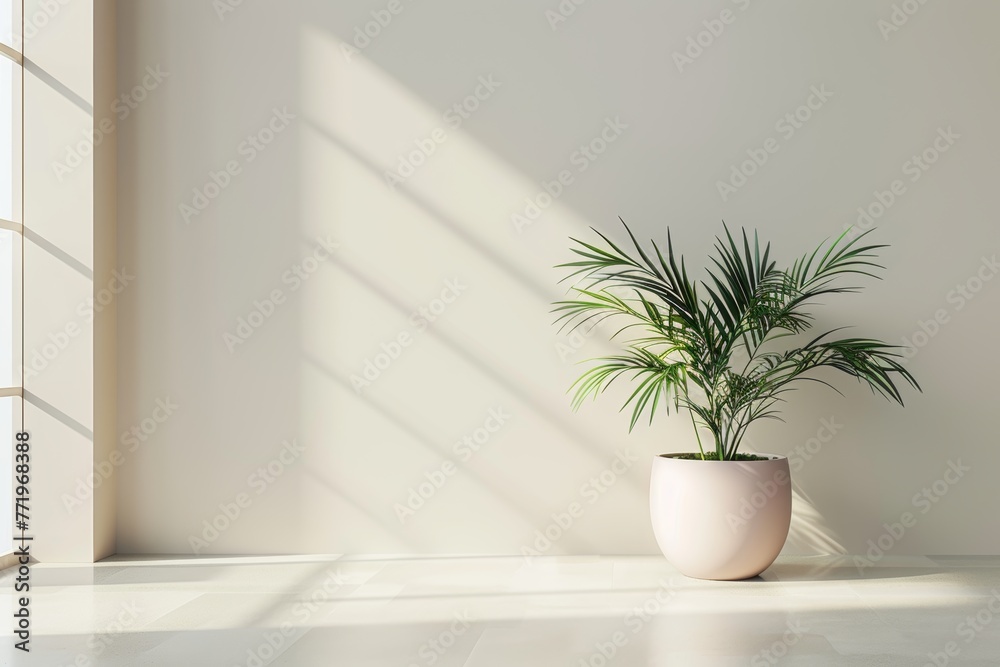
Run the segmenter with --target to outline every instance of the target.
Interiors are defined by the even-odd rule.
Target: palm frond
[[[787,269],[779,269],[771,256],[771,246],[742,230],[736,237],[723,222],[724,235],[716,238],[705,281],[691,280],[681,256],[678,262],[669,228],[663,251],[655,241],[645,248],[622,220],[631,248],[629,252],[595,229],[601,241],[590,243],[572,238],[575,260],[558,266],[569,270],[563,280],[574,280],[573,297],[556,302],[553,309],[561,331],[616,318],[625,321],[610,338],[626,335],[621,354],[597,359],[570,387],[573,409],[605,392],[620,376],[634,385],[621,410],[631,407],[630,431],[645,414],[651,423],[657,411],[689,410],[696,433],[703,428],[712,434],[719,458],[733,458],[751,424],[761,419],[780,419],[778,407],[801,380],[836,388],[812,371],[830,367],[862,382],[876,394],[903,404],[902,385],[921,390],[915,378],[901,363],[898,348],[870,338],[830,339],[838,330],[825,331],[800,346],[781,351],[767,350],[776,341],[811,330],[814,319],[804,308],[819,296],[856,292],[860,288],[840,281],[861,276],[878,278],[877,251],[885,246],[863,242],[869,231],[848,239],[849,231],[803,255]]]

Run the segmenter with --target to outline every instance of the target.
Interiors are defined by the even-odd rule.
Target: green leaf
[[[668,227],[665,249],[652,240],[649,253],[630,228],[621,220],[632,246],[631,255],[595,229],[599,242],[572,239],[574,260],[557,266],[568,273],[562,280],[577,280],[572,297],[552,304],[559,331],[619,319],[611,340],[622,340],[622,353],[587,362],[593,364],[570,386],[573,410],[604,392],[622,376],[633,386],[621,410],[631,407],[630,431],[645,414],[651,423],[658,411],[688,410],[694,427],[712,433],[716,454],[725,459],[735,455],[749,426],[760,419],[781,419],[777,407],[800,382],[814,382],[838,390],[830,381],[813,373],[827,367],[866,384],[873,393],[903,404],[902,385],[921,391],[917,381],[901,363],[898,348],[870,338],[832,338],[839,328],[812,335],[804,344],[780,350],[772,348],[810,330],[815,322],[806,307],[820,296],[858,292],[858,286],[840,282],[847,277],[879,277],[878,251],[886,246],[861,242],[870,231],[848,239],[850,230],[804,254],[783,270],[771,256],[771,245],[741,228],[738,239],[723,221],[724,235],[716,238],[705,281],[690,280],[683,255],[678,257]],[[707,290],[707,298],[699,298],[699,288]]]

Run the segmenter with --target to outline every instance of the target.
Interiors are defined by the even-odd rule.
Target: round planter
[[[654,458],[651,477],[650,507],[653,530],[659,547],[670,563],[686,576],[712,580],[739,580],[756,576],[772,564],[786,541],[791,517],[791,484],[787,458],[764,454],[769,459],[758,461],[709,461],[680,459],[668,454]]]

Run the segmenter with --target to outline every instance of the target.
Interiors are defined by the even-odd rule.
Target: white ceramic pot
[[[759,454],[770,458],[759,461],[710,461],[679,459],[667,454],[654,458],[651,476],[650,507],[653,530],[659,547],[670,563],[686,576],[713,580],[739,580],[756,576],[772,564],[785,543],[791,519],[791,484],[787,457]]]

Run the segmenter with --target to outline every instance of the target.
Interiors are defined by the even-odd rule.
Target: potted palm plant
[[[703,279],[691,279],[682,256],[678,263],[668,229],[664,254],[654,241],[645,249],[625,224],[633,248],[628,253],[602,234],[593,244],[571,238],[576,259],[556,267],[570,270],[564,280],[575,279],[572,298],[556,302],[557,322],[570,329],[614,318],[624,321],[611,339],[623,341],[620,353],[599,359],[571,386],[573,409],[604,392],[617,379],[623,376],[635,386],[622,408],[631,407],[630,431],[646,413],[651,423],[657,412],[686,412],[691,419],[698,452],[658,455],[653,462],[650,499],[651,518],[657,543],[668,560],[684,574],[701,579],[734,580],[756,576],[772,564],[786,540],[791,516],[791,487],[787,457],[770,454],[748,454],[738,451],[749,427],[760,419],[780,419],[778,406],[799,381],[811,380],[833,387],[813,371],[828,367],[858,379],[876,393],[903,405],[898,380],[920,389],[914,377],[900,364],[896,346],[863,337],[836,338],[839,328],[812,335],[813,318],[806,310],[821,296],[859,291],[859,287],[841,284],[844,278],[877,277],[876,251],[886,246],[862,243],[868,232],[853,237],[847,232],[780,269],[771,257],[770,243],[761,248],[756,231],[751,239],[744,229],[738,241],[725,225]]]

